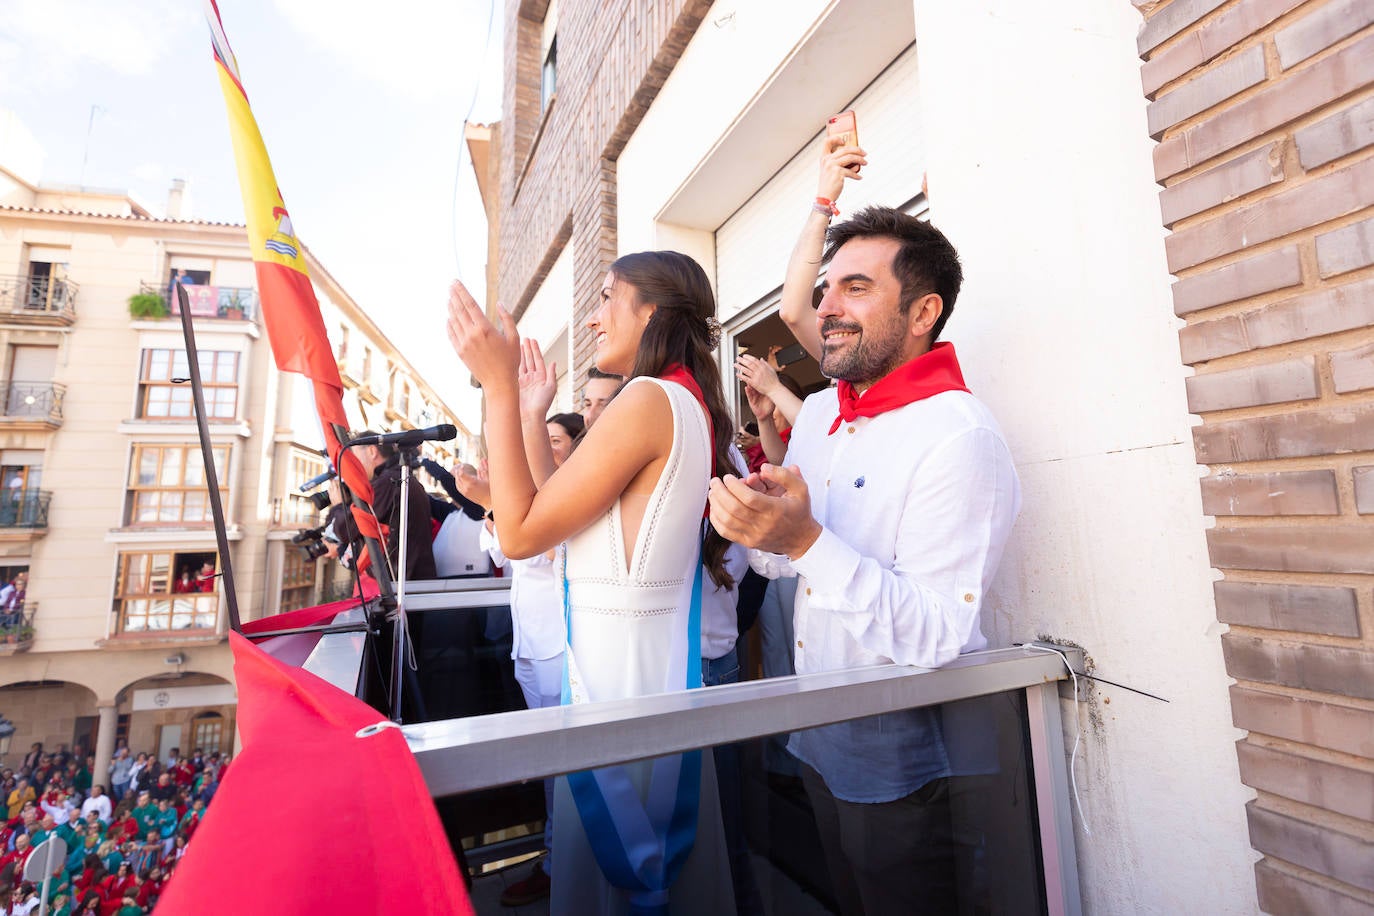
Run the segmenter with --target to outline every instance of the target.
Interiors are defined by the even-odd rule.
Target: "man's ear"
[[[909,332],[912,337],[924,337],[929,335],[942,314],[944,309],[942,297],[936,293],[929,293],[914,301],[908,311]]]

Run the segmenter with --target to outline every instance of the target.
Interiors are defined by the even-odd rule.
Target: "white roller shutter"
[[[781,285],[790,254],[815,194],[820,148],[819,133],[716,231],[717,282],[720,319],[727,320]],[[840,202],[843,216],[870,204],[900,207],[919,194],[925,165],[920,118],[916,47],[907,48],[854,102],[860,143],[870,158],[861,181],[848,183]]]

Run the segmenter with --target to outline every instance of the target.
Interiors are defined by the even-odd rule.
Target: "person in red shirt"
[[[189,760],[185,758],[181,758],[174,765],[171,770],[173,778],[178,787],[189,788],[192,784],[195,777],[195,771],[193,766]]]
[[[143,881],[138,890],[137,902],[139,906],[151,909],[156,902],[165,884],[165,878],[163,870],[159,866],[155,866],[150,869],[147,877]]]
[[[204,593],[210,593],[216,591],[216,582],[217,574],[215,571],[215,565],[213,561],[207,560],[203,564],[197,578],[197,590]]]
[[[13,862],[15,866],[13,870],[17,873],[21,871],[31,851],[29,835],[21,834],[15,839],[15,849],[0,857],[0,871],[2,871]]]

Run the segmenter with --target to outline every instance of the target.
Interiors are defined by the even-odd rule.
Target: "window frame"
[[[132,528],[177,527],[202,527],[214,524],[204,476],[202,451],[198,444],[176,443],[140,442],[133,444],[126,487],[125,525]],[[181,452],[179,484],[173,485],[162,485],[163,471],[166,466],[166,454],[159,454],[153,484],[139,484],[143,455],[147,452],[167,453],[174,450]],[[221,505],[227,505],[229,493],[227,484],[229,464],[232,458],[232,446],[228,444],[212,444],[212,449],[217,453],[216,466]],[[202,517],[197,519],[186,519],[187,495],[191,493],[206,494]],[[153,520],[139,520],[140,497],[146,494],[158,494]],[[164,495],[181,494],[178,517],[174,519],[163,519]],[[187,471],[191,468],[199,468],[200,480],[195,483],[187,483]]]
[[[138,391],[136,418],[163,421],[194,420],[193,397],[188,383],[174,383],[171,379],[189,376],[189,362],[184,348],[158,347],[144,347],[140,352]],[[239,389],[243,355],[239,350],[198,350],[201,365],[202,385],[205,395],[207,414],[210,421],[232,421],[239,417]],[[150,413],[150,400],[166,391],[165,413]],[[232,381],[223,381],[219,378],[221,363],[232,359]],[[176,397],[179,391],[186,392],[183,398]],[[174,412],[184,405],[185,413]]]
[[[115,633],[121,636],[207,635],[215,632],[218,626],[220,599],[218,580],[214,592],[176,593],[172,591],[180,558],[217,553],[212,550],[178,550],[173,547],[143,551],[119,551],[116,560],[117,565],[112,609],[116,616]],[[142,560],[141,579],[146,585],[143,591],[130,590],[130,565],[137,560]],[[165,573],[160,578],[154,560],[159,557],[167,557]],[[129,622],[131,617],[145,618],[144,626],[131,629]],[[184,615],[190,617],[186,626],[175,627],[177,618]],[[154,617],[166,619],[166,626],[153,626]],[[131,614],[138,603],[146,604],[146,610]],[[216,575],[222,571],[216,555]]]

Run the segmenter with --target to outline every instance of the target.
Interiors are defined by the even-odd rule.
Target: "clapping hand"
[[[521,341],[521,357],[517,378],[521,416],[535,418],[542,424],[547,416],[556,396],[557,388],[557,371],[556,362],[545,363],[538,342],[527,338]]]
[[[498,306],[499,328],[490,321],[461,282],[455,280],[450,289],[446,330],[454,351],[483,389],[490,389],[506,384],[514,388],[522,357],[521,346],[513,317],[503,308]]]
[[[765,361],[744,352],[738,356],[735,362],[737,377],[747,386],[746,393],[748,388],[753,388],[755,392],[771,401],[774,392],[780,385],[776,371]],[[753,410],[753,401],[751,397],[750,405]],[[754,416],[761,416],[756,411]],[[771,404],[768,409],[771,414]]]

